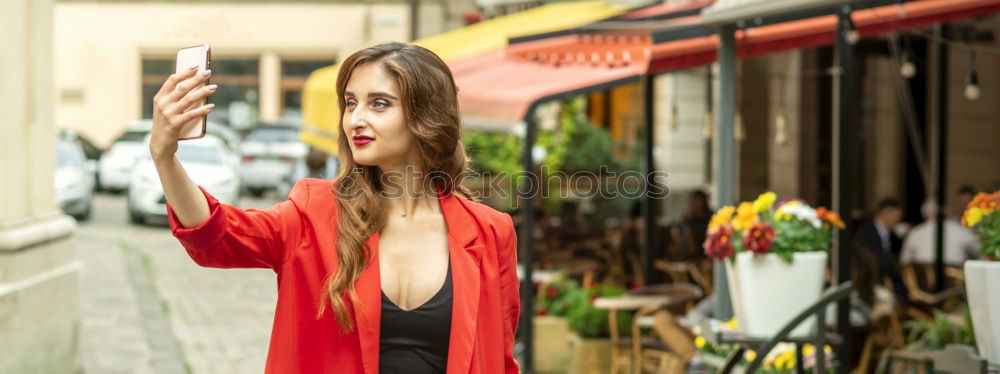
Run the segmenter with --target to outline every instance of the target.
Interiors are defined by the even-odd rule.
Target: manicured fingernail
[[[215,107],[215,103],[211,103],[206,106],[208,107],[206,108],[211,109]]]
[[[202,75],[206,77],[210,75],[212,71],[210,70],[212,69],[209,69],[204,71],[203,70]]]
[[[207,86],[208,90],[212,90],[213,91],[217,89],[217,85],[216,84],[212,84],[212,85]]]

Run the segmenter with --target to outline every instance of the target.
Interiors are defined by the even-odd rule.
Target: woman
[[[215,86],[190,90],[211,75],[195,76],[194,71],[172,75],[155,97],[154,127],[149,145],[168,201],[168,219],[173,233],[198,265],[222,268],[267,267],[278,274],[278,300],[266,368],[267,373],[516,373],[519,367],[511,355],[519,312],[518,280],[515,269],[517,241],[510,216],[460,196],[469,194],[459,185],[469,163],[460,139],[460,123],[454,79],[444,61],[425,48],[399,43],[388,43],[361,50],[342,62],[337,82],[341,119],[339,146],[343,172],[333,181],[306,178],[296,183],[287,200],[267,210],[242,210],[217,202],[208,192],[193,183],[175,157],[179,125],[210,112],[211,104],[191,109],[192,104],[213,93]]]

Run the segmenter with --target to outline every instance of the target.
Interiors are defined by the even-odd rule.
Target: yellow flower
[[[815,352],[815,346],[811,344],[806,344],[803,348],[803,355],[806,356],[810,356],[814,354]]]
[[[695,339],[694,343],[698,349],[704,348],[707,343],[705,339],[701,336],[697,336]]]
[[[747,350],[744,357],[745,357],[746,360],[752,362],[757,356],[755,351],[753,350]]]
[[[725,327],[728,329],[735,329],[739,326],[738,325],[736,317],[733,317],[733,318],[725,323]]]
[[[711,219],[709,225],[709,231],[713,230],[720,226],[728,225],[732,216],[735,211],[735,208],[731,206],[724,206],[715,213]]]
[[[965,213],[962,218],[962,222],[964,226],[968,227],[972,227],[979,223],[984,216],[982,209],[975,207],[967,209]]]
[[[756,211],[752,203],[746,202],[742,202],[737,210],[737,215],[733,222],[733,228],[736,230],[743,230],[748,228],[757,222],[758,218]]]
[[[795,358],[795,354],[794,350],[788,350],[779,355],[775,361],[775,367],[779,370],[790,370],[794,368],[796,363]]]
[[[754,210],[759,213],[762,212],[767,211],[771,209],[776,199],[776,194],[772,192],[767,192],[762,194],[754,201],[753,206]]]

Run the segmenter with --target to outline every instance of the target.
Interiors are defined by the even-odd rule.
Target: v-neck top
[[[416,308],[408,311],[401,309],[382,291],[381,313],[379,372],[385,374],[406,373],[418,374],[445,373],[447,362],[451,327],[453,298],[451,268],[450,262],[444,283],[437,293],[428,301]]]

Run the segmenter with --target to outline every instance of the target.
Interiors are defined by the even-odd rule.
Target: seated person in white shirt
[[[930,200],[923,204],[922,211],[925,221],[912,229],[904,240],[900,263],[905,264],[933,264],[935,260],[935,216],[937,212],[937,206],[934,201]],[[949,266],[962,266],[966,260],[979,258],[980,254],[979,249],[980,244],[974,233],[960,224],[958,220],[952,217],[947,217],[944,222],[943,229],[944,233],[943,250],[944,263]]]

